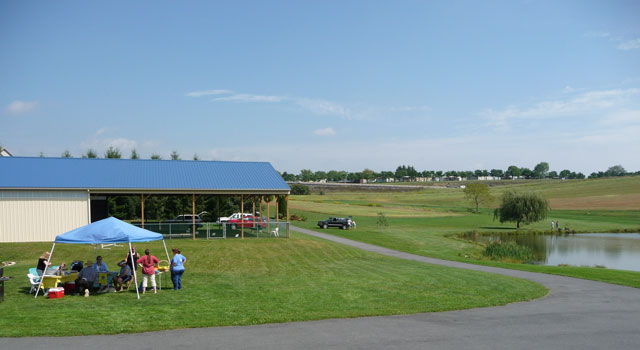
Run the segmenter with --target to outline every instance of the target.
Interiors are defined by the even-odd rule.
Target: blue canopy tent
[[[162,235],[130,224],[113,217],[109,217],[92,223],[57,236],[54,241],[48,261],[49,263],[54,251],[56,243],[79,244],[104,244],[129,243],[129,252],[133,257],[131,243],[144,242],[162,240],[167,258],[167,260],[170,260],[166,246]],[[139,294],[136,270],[134,268],[133,272],[138,300],[140,298]],[[41,278],[36,294],[36,298],[41,287],[43,278]]]

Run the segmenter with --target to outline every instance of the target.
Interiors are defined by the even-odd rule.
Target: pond
[[[518,244],[526,246],[533,250],[535,263],[545,265],[555,266],[564,264],[576,266],[604,267],[614,269],[640,271],[640,233],[589,233],[587,234],[545,235],[519,235],[497,234],[489,236],[477,235],[466,235],[465,238],[478,242],[485,243],[497,240],[506,241],[514,241]]]

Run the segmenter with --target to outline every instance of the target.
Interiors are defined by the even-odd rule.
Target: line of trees
[[[103,154],[103,158],[121,159],[123,157],[122,153],[119,148],[110,146]],[[100,158],[96,150],[90,148],[86,152],[81,155],[81,158]],[[170,155],[170,160],[182,160],[178,152],[174,150]],[[131,150],[130,159],[141,159],[136,149],[135,148]],[[61,157],[66,158],[73,158],[73,157],[69,150],[65,150],[61,155]],[[161,160],[163,158],[158,154],[154,153],[151,154],[149,159]],[[199,156],[195,153],[192,160],[200,160]],[[40,152],[40,157],[44,157],[44,153]]]
[[[397,181],[408,177],[413,179],[421,177],[429,178],[458,177],[466,178],[475,177],[513,178],[536,179],[550,178],[555,179],[583,179],[587,177],[581,172],[576,172],[566,169],[559,171],[551,171],[548,162],[541,162],[531,169],[514,165],[509,166],[506,170],[496,169],[486,170],[478,169],[474,171],[438,171],[430,170],[418,171],[413,166],[403,165],[397,167],[395,171],[383,171],[377,172],[370,169],[365,169],[360,172],[352,172],[332,170],[328,171],[313,171],[309,169],[302,169],[299,174],[294,174],[284,171],[281,176],[287,181],[304,181],[302,182],[326,180],[332,182],[358,182],[361,178],[369,181],[379,178],[384,178],[393,179]],[[640,175],[640,171],[634,173],[628,172],[620,165],[610,167],[606,172],[594,172],[588,178],[619,176]]]
[[[192,213],[192,195],[153,195],[145,199],[145,220],[161,220],[173,218],[179,215]],[[207,212],[201,216],[203,221],[212,222],[222,216],[227,216],[232,213],[241,211],[241,198],[236,196],[206,195],[196,196],[195,214]],[[120,195],[116,196],[108,196],[107,201],[108,211],[110,215],[123,220],[139,220],[141,216],[141,199],[139,195]],[[278,200],[279,212],[279,218],[284,219],[286,215],[286,200],[284,196],[277,197],[273,195],[269,196],[244,196],[244,213],[251,213],[254,200],[256,204],[256,211],[260,211],[259,206],[259,201],[268,202],[273,206]],[[275,215],[273,207],[270,214]],[[261,215],[267,215],[265,210]]]

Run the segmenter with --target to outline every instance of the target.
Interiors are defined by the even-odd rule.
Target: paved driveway
[[[509,304],[505,306],[403,316],[367,317],[352,319],[336,319],[255,326],[189,329],[126,335],[55,338],[36,338],[0,339],[0,349],[109,349],[121,347],[135,349],[164,349],[175,348],[198,349],[581,349],[640,349],[640,289],[565,277],[481,266],[422,257],[294,227],[293,230],[386,255],[429,263],[489,272],[524,278],[543,284],[551,290],[548,296],[534,301]]]

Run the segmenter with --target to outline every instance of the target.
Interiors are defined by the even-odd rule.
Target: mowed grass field
[[[46,243],[0,244],[0,260],[18,262],[13,266],[5,268],[5,276],[15,277],[6,284],[5,302],[0,304],[0,337],[43,336],[61,336],[127,333],[193,327],[227,326],[381,315],[404,314],[472,308],[499,305],[541,297],[548,292],[543,286],[528,281],[497,275],[437,266],[382,256],[292,232],[291,239],[167,240],[168,247],[179,247],[187,258],[182,290],[173,292],[168,275],[164,281],[165,289],[156,294],[148,293],[138,301],[133,287],[128,293],[110,293],[86,297],[68,295],[61,299],[34,298],[28,293],[27,270],[35,265],[40,254],[52,246]],[[93,246],[57,244],[52,262],[58,264],[75,260],[93,260],[95,252]],[[99,251],[112,271],[127,252],[125,247]],[[150,249],[153,254],[163,260],[164,250],[161,242],[137,244],[139,250]]]
[[[481,232],[501,232],[516,231],[515,223],[500,223],[493,219],[493,207],[499,204],[499,197],[507,190],[538,192],[549,199],[552,208],[547,220],[522,227],[521,231],[549,231],[551,220],[559,221],[561,226],[581,232],[601,232],[627,230],[640,231],[640,202],[629,199],[640,196],[640,177],[632,177],[586,180],[546,180],[509,183],[491,187],[491,193],[497,198],[492,204],[481,209],[479,213],[471,213],[471,203],[465,199],[461,188],[426,188],[420,191],[379,193],[365,192],[352,193],[334,192],[323,195],[293,196],[290,204],[292,213],[306,216],[309,221],[293,223],[299,226],[407,252],[426,256],[533,271],[552,273],[640,287],[640,273],[581,267],[559,267],[506,263],[482,259],[481,254],[484,247],[458,238],[457,233],[476,231]],[[330,216],[342,216],[353,215],[357,223],[357,230],[319,230],[315,222]],[[391,225],[382,232],[376,224],[378,212],[384,213]]]

